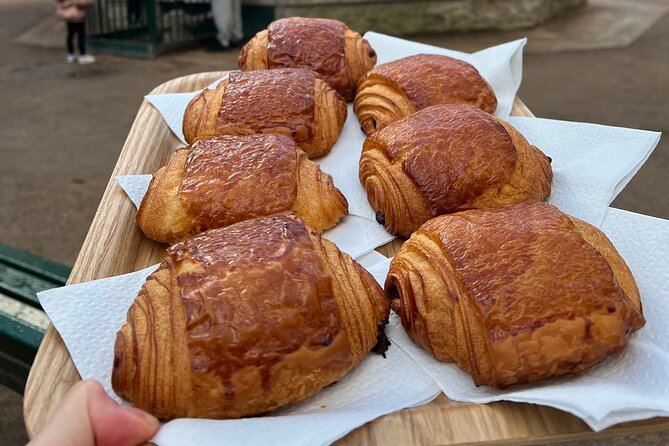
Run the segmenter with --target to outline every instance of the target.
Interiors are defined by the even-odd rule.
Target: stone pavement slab
[[[419,38],[427,43],[439,45],[446,41],[464,51],[471,52],[494,43],[513,40],[524,37],[529,38],[524,54],[547,53],[573,51],[586,51],[590,50],[628,47],[658,22],[669,10],[669,3],[665,0],[590,0],[585,7],[567,12],[534,29],[503,32],[487,32],[464,34],[455,34],[448,36],[428,36]]]

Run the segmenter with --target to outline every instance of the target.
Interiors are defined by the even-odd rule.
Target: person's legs
[[[220,44],[224,47],[228,47],[231,39],[231,29],[229,21],[230,17],[230,4],[231,0],[211,0],[211,8],[215,24],[218,32],[217,34],[217,38]]]
[[[218,33],[217,35],[219,42],[223,47],[227,47],[232,44],[241,41],[243,37],[243,30],[241,16],[241,0],[212,0],[211,7]]]
[[[243,32],[243,28],[241,8],[241,0],[232,0],[232,7],[230,13],[231,13],[232,25],[231,42],[240,42],[244,36]]]
[[[67,47],[68,55],[72,55],[75,53],[73,41],[74,37],[75,29],[75,23],[67,22],[66,21],[67,29],[67,34],[66,43]]]
[[[95,62],[95,58],[92,56],[87,54],[86,51],[85,40],[86,36],[85,29],[85,22],[77,23],[78,43],[80,54],[78,62],[81,64],[87,64]]]
[[[77,41],[80,55],[86,55],[85,38],[85,26],[84,22],[77,22],[72,24],[75,25],[75,31],[74,31],[77,35]]]

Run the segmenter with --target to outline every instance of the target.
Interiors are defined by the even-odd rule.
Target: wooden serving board
[[[535,405],[514,403],[495,403],[484,405],[455,403],[442,395],[429,404],[387,415],[357,429],[336,443],[343,445],[374,444],[437,444],[448,445],[493,444],[517,445],[616,435],[669,429],[669,418],[662,418],[620,425],[595,435],[579,418],[555,409]],[[145,174],[153,172],[165,164],[171,154],[181,143],[171,132],[158,111],[145,101],[141,105],[71,274],[67,284],[84,282],[139,270],[163,260],[166,246],[149,240],[142,235],[135,222],[136,209],[113,179],[118,175]],[[24,418],[27,431],[31,438],[40,431],[68,390],[80,377],[58,332],[50,325],[39,348],[26,385],[24,400]],[[202,88],[222,76],[224,71],[192,75],[172,80],[154,89],[151,94],[186,92]],[[512,114],[520,116],[534,116],[522,102],[516,98]],[[378,250],[389,257],[399,249],[402,241],[394,241]]]

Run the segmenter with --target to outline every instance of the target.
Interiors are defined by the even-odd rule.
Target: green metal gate
[[[210,0],[96,0],[96,4],[87,11],[88,44],[94,49],[141,57],[154,57],[164,52],[194,45],[199,41],[216,35],[216,29],[211,16]]]

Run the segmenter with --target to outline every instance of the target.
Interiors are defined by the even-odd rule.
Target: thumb
[[[41,432],[30,442],[28,446],[43,446],[47,445],[60,446],[109,446],[113,445],[122,446],[135,446],[146,442],[156,433],[159,427],[158,420],[145,412],[132,408],[125,408],[119,405],[106,394],[101,384],[96,381],[87,380],[77,383],[68,393],[55,413]]]
[[[93,381],[94,385],[88,401],[88,413],[95,439],[95,446],[134,446],[145,443],[156,433],[160,424],[156,418],[145,412],[135,408],[128,408],[121,406],[108,396],[101,385],[97,381]]]

